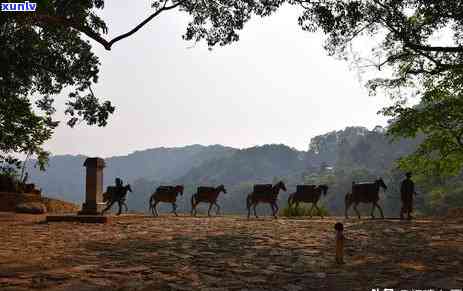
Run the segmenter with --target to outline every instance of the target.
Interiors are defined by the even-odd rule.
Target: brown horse
[[[297,185],[296,192],[289,195],[288,200],[288,206],[291,207],[294,203],[297,210],[300,202],[312,203],[312,207],[310,209],[310,217],[312,217],[312,213],[314,206],[318,211],[319,215],[323,218],[322,213],[317,204],[322,194],[325,196],[328,190],[328,185]]]
[[[381,178],[372,183],[352,183],[352,192],[346,194],[345,199],[345,214],[346,220],[348,217],[348,210],[351,205],[354,204],[353,208],[357,214],[360,220],[360,214],[356,206],[360,203],[372,203],[371,216],[374,219],[374,212],[375,208],[378,208],[383,219],[384,217],[383,212],[381,208],[378,203],[379,199],[379,193],[380,187],[387,191],[387,187],[384,182],[382,178]]]
[[[177,185],[175,186],[159,186],[156,190],[151,196],[149,202],[149,208],[154,216],[159,216],[156,208],[158,203],[161,202],[171,203],[173,208],[172,212],[178,217],[176,210],[177,208],[176,201],[178,194],[183,195],[183,191],[184,189],[183,185]]]
[[[246,200],[247,204],[248,216],[248,220],[250,217],[250,210],[252,206],[253,208],[255,217],[258,218],[256,211],[256,206],[260,203],[269,203],[271,207],[272,211],[272,216],[277,217],[276,214],[279,209],[277,203],[277,198],[280,190],[286,191],[286,185],[281,181],[273,186],[270,184],[258,184],[253,186],[253,192],[248,195]]]
[[[217,200],[220,193],[223,192],[224,194],[227,193],[224,185],[220,185],[217,187],[208,187],[202,186],[197,188],[197,192],[191,196],[191,203],[192,207],[191,214],[192,216],[196,216],[197,210],[196,212],[196,207],[199,203],[204,202],[209,203],[208,216],[211,216],[210,213],[212,206],[215,205],[217,209],[215,214],[219,214],[220,210],[220,206],[217,204]]]

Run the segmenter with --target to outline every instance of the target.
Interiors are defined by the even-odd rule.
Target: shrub
[[[306,216],[310,216],[310,214],[311,204],[307,205],[305,205],[301,203],[298,208],[295,208],[295,206],[291,207],[287,206],[282,210],[281,215],[285,217],[295,217]],[[326,207],[318,205],[320,209],[323,216],[329,216],[329,213]],[[317,216],[319,215],[318,210],[314,207],[312,214],[312,216]]]

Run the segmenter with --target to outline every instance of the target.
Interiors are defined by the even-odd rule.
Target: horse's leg
[[[348,219],[349,218],[348,215],[348,211],[351,205],[350,203],[346,203],[345,206],[345,218]]]
[[[353,207],[358,216],[359,220],[361,218],[360,214],[357,208],[358,202],[354,202],[354,206]]]
[[[220,213],[220,206],[216,203],[218,202],[214,202],[214,204],[216,207],[217,208],[216,213],[218,216]]]
[[[102,212],[102,214],[103,214],[111,208],[115,202],[116,201],[111,201],[113,202],[110,202]]]
[[[274,215],[272,215],[276,218],[277,218],[277,214],[279,210],[278,204],[277,204],[275,200],[272,204],[274,205],[274,209],[275,209],[274,211]]]
[[[176,211],[177,206],[175,202],[172,203],[173,211],[172,212],[176,215],[174,216],[178,216],[178,215]]]
[[[384,219],[384,216],[383,211],[379,204],[377,203],[379,202],[375,202],[375,205],[379,210],[382,218]]]
[[[192,209],[191,214],[192,216],[196,216],[197,210],[196,212],[196,207],[198,203],[197,202],[193,202],[195,203],[192,203]]]
[[[208,213],[209,218],[211,216],[210,213],[211,209],[213,205],[213,204],[211,201],[209,206]]]
[[[321,210],[318,206],[316,201],[314,204],[314,205],[318,212],[318,213],[321,217],[322,219],[323,217],[323,215]]]
[[[153,215],[158,216],[159,216],[158,212],[157,211],[157,206],[160,201],[156,200],[154,204],[152,209],[153,213]]]
[[[272,216],[275,216],[275,211],[273,202],[269,202],[271,208],[272,214]]]
[[[249,220],[250,216],[251,208],[251,204],[249,203],[247,203],[247,207],[248,213],[247,217]]]
[[[258,203],[259,202],[254,202],[253,205],[253,209],[255,217],[258,218],[256,211],[256,207]]]
[[[374,214],[375,206],[376,208],[375,203],[374,201],[372,204],[371,212],[371,216],[374,220],[375,217]]]
[[[313,208],[315,207],[315,203],[312,203],[312,205],[309,211],[310,218],[312,218]]]
[[[118,203],[118,207],[119,207],[117,215],[120,215],[122,211],[122,203],[119,199]]]

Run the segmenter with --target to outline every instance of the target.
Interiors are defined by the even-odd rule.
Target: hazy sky
[[[211,53],[203,44],[192,47],[193,43],[182,40],[181,36],[185,30],[188,16],[175,12],[166,14],[150,23],[132,37],[115,44],[109,53],[98,44],[93,45],[102,63],[99,82],[93,89],[97,95],[111,100],[117,108],[106,128],[80,126],[74,130],[61,125],[46,146],[55,154],[81,154],[105,157],[116,155],[125,155],[133,151],[162,146],[170,147],[192,144],[221,144],[241,148],[270,143],[282,143],[306,151],[310,138],[316,135],[354,125],[372,127],[386,124],[386,119],[375,113],[388,101],[383,97],[370,97],[356,73],[348,69],[348,63],[329,57],[324,50],[321,35],[303,32],[297,24],[298,11],[286,7],[273,16],[264,19],[256,18],[245,26],[239,42],[229,46],[215,48]],[[150,13],[149,2],[139,1],[112,1],[107,3],[103,15],[110,29],[109,33],[112,37],[130,29]],[[57,105],[65,103],[61,99]]]

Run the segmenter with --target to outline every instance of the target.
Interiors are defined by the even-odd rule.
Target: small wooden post
[[[336,231],[336,263],[339,264],[344,264],[343,255],[344,257],[344,242],[345,238],[343,232],[344,228],[343,224],[338,222],[339,223],[336,223],[334,227]]]

